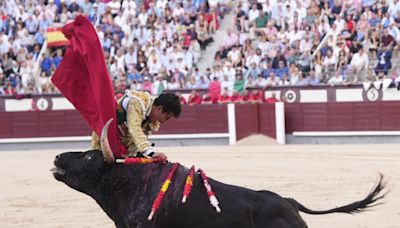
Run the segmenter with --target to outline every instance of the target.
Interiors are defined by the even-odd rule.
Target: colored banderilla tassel
[[[117,163],[132,164],[143,164],[156,163],[160,163],[168,161],[164,159],[159,157],[155,158],[141,158],[131,157],[133,158],[117,159],[116,161]]]
[[[186,181],[183,194],[182,203],[185,203],[190,193],[191,189],[193,185],[193,178],[195,170],[195,168],[196,167],[192,166],[186,179]]]
[[[179,163],[174,163],[169,173],[167,178],[161,188],[159,193],[153,203],[151,211],[148,217],[149,222],[152,219],[156,211],[158,210],[168,188],[172,181],[172,179],[176,170],[179,166]]]
[[[200,172],[201,177],[203,180],[204,185],[207,191],[207,193],[210,203],[213,207],[215,207],[216,210],[219,214],[221,211],[221,210],[219,206],[219,203],[215,195],[215,194],[212,190],[210,184],[208,183],[208,179],[206,175],[203,170],[199,169],[198,172]]]

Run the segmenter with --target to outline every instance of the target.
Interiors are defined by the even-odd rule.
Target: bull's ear
[[[104,126],[101,133],[101,137],[100,142],[101,148],[105,162],[109,164],[111,164],[115,163],[115,159],[113,153],[109,144],[108,137],[108,129],[110,125],[113,120],[113,118],[107,121],[107,122]]]

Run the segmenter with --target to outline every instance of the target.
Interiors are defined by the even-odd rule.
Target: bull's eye
[[[84,159],[88,161],[92,160],[92,157],[90,156],[85,156]]]

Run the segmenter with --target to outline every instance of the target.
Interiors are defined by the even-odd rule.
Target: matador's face
[[[166,122],[174,116],[174,114],[170,112],[164,112],[162,106],[153,106],[150,116],[150,121],[153,122],[157,121],[163,124],[164,123]]]

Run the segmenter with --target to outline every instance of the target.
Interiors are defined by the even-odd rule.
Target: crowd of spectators
[[[214,102],[224,94],[232,98],[236,94],[246,98],[246,88],[278,86],[313,86],[322,84],[337,85],[382,81],[386,79],[396,80],[400,72],[395,64],[400,46],[400,0],[238,0],[233,3],[227,0],[41,0],[8,0],[0,3],[0,94],[25,93],[48,93],[57,92],[50,82],[50,78],[61,61],[64,49],[51,49],[39,57],[39,52],[45,38],[45,30],[56,23],[65,24],[79,14],[85,14],[93,24],[98,34],[110,76],[117,91],[128,89],[146,90],[158,95],[165,90],[194,89],[208,89],[210,98]],[[234,20],[226,31],[219,49],[206,51],[215,53],[213,64],[203,72],[199,70],[198,64],[223,19],[229,13],[234,14]],[[33,76],[34,62],[40,57],[41,75],[36,81]]]
[[[45,40],[45,33],[47,28],[52,25],[55,15],[55,8],[54,4],[40,4],[36,1],[18,1],[10,0],[10,1],[0,1],[0,94],[13,94],[18,93],[20,94],[29,93],[48,92],[43,90],[38,91],[35,85],[34,74],[34,68],[36,60],[40,57],[40,50]]]
[[[389,85],[393,80],[398,81],[399,72],[396,66],[400,44],[400,2],[396,0],[387,1],[365,0],[264,0],[251,3],[240,2],[235,11],[235,27],[238,35],[232,36],[228,30],[224,40],[224,44],[216,59],[222,59],[221,66],[232,65],[238,70],[245,74],[246,84],[261,87],[284,85],[314,86],[321,84],[337,85],[364,84],[366,89],[373,83],[379,89],[383,81],[389,80],[382,84]]]
[[[209,43],[214,41],[211,36],[219,27],[219,21],[230,9],[229,1],[197,0],[180,1],[176,0],[159,0],[155,1],[141,0],[11,0],[0,2],[0,94],[49,93],[57,92],[50,80],[62,58],[65,46],[58,49],[50,48],[41,56],[40,50],[45,40],[47,28],[54,26],[61,26],[71,21],[79,14],[86,15],[97,31],[110,75],[117,91],[132,88],[147,90],[156,94],[168,89],[188,87],[191,82],[191,77],[195,77],[195,73],[200,74],[196,66],[201,58],[201,51],[206,49]],[[34,78],[35,61],[39,59],[40,77]]]

